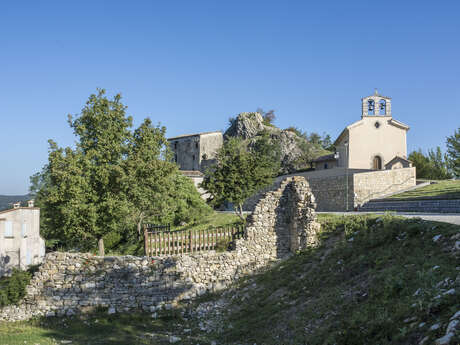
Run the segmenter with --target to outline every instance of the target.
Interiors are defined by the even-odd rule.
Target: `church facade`
[[[392,115],[392,109],[391,98],[378,94],[377,89],[374,94],[370,96],[362,98],[361,119],[358,121],[349,125],[343,130],[334,143],[336,150],[335,154],[320,157],[315,160],[316,170],[328,169],[337,167],[353,169],[384,170],[402,168],[411,166],[411,162],[407,160],[407,146],[406,137],[409,126],[401,122],[394,119]]]

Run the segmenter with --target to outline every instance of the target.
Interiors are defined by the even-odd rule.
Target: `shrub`
[[[26,294],[26,288],[29,283],[35,269],[37,268],[35,267],[25,271],[14,268],[12,274],[8,277],[4,277],[0,279],[0,307],[13,304],[17,304]]]

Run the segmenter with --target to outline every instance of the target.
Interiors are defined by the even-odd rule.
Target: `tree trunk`
[[[236,213],[244,223],[245,220],[243,214],[242,204],[238,204],[238,207]]]
[[[99,256],[104,256],[105,254],[103,238],[100,238],[98,241],[98,248]]]

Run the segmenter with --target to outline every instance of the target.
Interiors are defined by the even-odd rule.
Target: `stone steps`
[[[397,201],[381,200],[372,200],[359,207],[358,211],[386,211],[409,212],[425,212],[448,213],[460,213],[460,199],[444,200],[432,200],[426,199],[424,200],[401,200]]]

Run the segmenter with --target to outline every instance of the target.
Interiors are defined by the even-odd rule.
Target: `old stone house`
[[[392,115],[392,111],[391,98],[380,95],[376,90],[373,95],[362,98],[361,116],[361,120],[353,123],[346,127],[339,135],[334,144],[336,148],[335,154],[320,157],[315,160],[316,170],[335,168],[362,169],[377,170],[402,168],[411,166],[411,162],[407,160],[407,151],[406,136],[409,126],[394,119]]]
[[[222,132],[218,131],[213,132],[207,132],[173,137],[168,139],[170,147],[173,152],[175,161],[182,171],[199,171],[204,172],[206,168],[215,163],[216,154],[223,144],[223,137]]]
[[[15,204],[14,208],[6,210],[0,212],[0,277],[15,267],[24,269],[31,265],[42,263],[45,253],[45,242],[40,236],[40,209],[33,206],[33,201],[29,201],[28,207],[20,207],[19,203]]]

